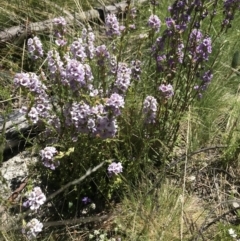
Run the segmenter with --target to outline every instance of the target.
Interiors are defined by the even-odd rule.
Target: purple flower
[[[72,119],[70,121],[77,130],[80,126],[80,128],[86,124],[91,110],[89,105],[85,103],[77,104],[79,103],[73,103],[71,107],[69,108],[68,106],[67,108],[69,111],[71,118]]]
[[[40,155],[42,159],[43,163],[43,165],[51,169],[51,170],[55,170],[57,166],[58,167],[60,165],[59,161],[55,161],[54,158],[54,157],[57,153],[57,151],[55,147],[45,147],[44,149],[40,151]]]
[[[111,74],[115,75],[117,71],[117,60],[116,56],[112,56],[109,61],[110,74]]]
[[[175,24],[175,22],[171,17],[167,17],[165,20],[167,28],[170,29],[174,28]]]
[[[66,31],[66,25],[67,23],[65,19],[66,18],[60,17],[56,18],[53,19],[54,30],[54,34],[56,38],[57,38],[55,42],[58,46],[62,46],[66,45],[67,41],[65,40],[64,35]]]
[[[234,18],[234,14],[236,10],[240,10],[240,1],[238,0],[225,0],[224,2],[223,9],[224,7],[223,15],[224,13],[224,18],[222,22],[222,28],[226,27],[227,28],[231,27],[231,22]]]
[[[117,116],[121,114],[120,109],[124,107],[124,98],[120,95],[116,93],[113,93],[110,97],[106,102],[106,104],[107,110],[111,110],[114,115]]]
[[[34,187],[34,188],[31,192],[27,194],[27,198],[28,200],[22,204],[24,205],[22,206],[29,207],[30,207],[31,210],[36,210],[42,205],[43,205],[46,200],[46,197],[42,191],[40,187]]]
[[[30,221],[29,221],[25,227],[23,227],[23,233],[27,233],[26,234],[29,240],[34,239],[35,239],[39,232],[40,233],[42,231],[43,225],[40,221],[35,218]]]
[[[102,116],[98,115],[96,121],[96,132],[92,134],[94,134],[96,136],[100,137],[104,139],[108,138],[112,138],[116,135],[118,127],[116,119],[112,117],[106,116],[108,115]]]
[[[210,37],[203,37],[203,36],[200,30],[193,29],[190,35],[190,42],[189,40],[190,49],[189,47],[190,54],[195,62],[198,62],[207,61],[210,53],[212,52],[211,39]]]
[[[94,44],[95,40],[95,36],[91,29],[90,28],[87,32],[87,29],[83,29],[82,32],[82,37],[83,45],[85,49],[84,50],[86,54],[89,57],[87,58],[93,59],[95,55],[95,48]]]
[[[148,26],[155,31],[158,32],[161,26],[161,22],[159,18],[157,18],[159,17],[155,15],[151,15],[149,18],[148,22]]]
[[[158,106],[157,101],[154,97],[150,96],[147,96],[144,101],[143,104],[143,111],[142,109],[144,116],[145,114],[145,122],[149,124],[151,123],[155,123],[156,122],[155,118],[156,120],[157,104]]]
[[[38,94],[45,93],[45,91],[46,87],[41,83],[38,76],[34,73],[17,73],[14,78],[14,84],[17,86],[21,86],[26,88],[31,92],[35,94]]]
[[[122,165],[119,161],[118,163],[114,162],[108,166],[108,173],[110,176],[120,174],[118,173],[122,173],[123,169]]]
[[[48,52],[47,56],[47,60],[48,68],[50,72],[52,77],[55,77],[56,75],[61,73],[63,68],[63,63],[60,57],[60,55],[57,50],[52,50]]]
[[[67,40],[63,38],[60,38],[55,40],[56,45],[62,47],[60,46],[65,46],[67,44]]]
[[[29,38],[27,44],[28,50],[31,56],[34,60],[38,59],[39,57],[43,57],[43,51],[42,44],[40,40],[36,35],[34,38]]]
[[[207,37],[203,39],[201,44],[198,45],[196,49],[197,58],[199,59],[208,60],[208,57],[209,55],[212,51],[211,42],[211,38],[209,37]]]
[[[168,84],[168,85],[163,84],[159,86],[159,90],[164,98],[168,99],[172,97],[174,94],[173,88],[172,85]]]
[[[110,55],[105,45],[101,45],[101,46],[96,47],[96,52],[95,52],[97,60],[98,65],[100,66],[104,66],[107,59],[107,61],[108,61],[110,57]]]
[[[163,72],[165,68],[166,62],[166,55],[164,54],[165,55],[161,55],[157,56],[156,60],[157,64],[157,69],[159,72]]]
[[[125,93],[130,85],[131,77],[131,69],[127,67],[127,64],[123,63],[119,63],[118,66],[116,79],[115,84],[115,86],[120,92]]]
[[[79,39],[73,42],[70,47],[70,50],[73,55],[73,57],[80,60],[80,61],[84,61],[84,60],[87,56],[86,52],[85,51],[85,47],[81,38],[79,38]]]
[[[106,19],[106,29],[107,27],[106,33],[108,36],[112,36],[116,35],[117,36],[121,34],[119,24],[117,19],[115,15],[113,14],[107,14]]]
[[[66,66],[66,77],[70,82],[71,87],[74,91],[76,88],[76,91],[79,87],[83,87],[86,86],[85,73],[85,69],[83,64],[78,61],[74,59],[69,59]]]
[[[190,34],[190,42],[193,43],[198,43],[202,40],[203,36],[200,30],[198,29],[193,29],[191,33]]]
[[[184,53],[183,48],[184,50],[184,45],[185,44],[181,43],[178,45],[177,52],[179,64],[180,63],[184,62],[183,61]]]
[[[84,203],[85,205],[91,203],[91,199],[87,197],[86,197],[82,198],[83,205]]]
[[[131,70],[131,75],[134,79],[139,80],[140,80],[141,70],[141,61],[139,60],[135,60],[131,62],[132,67]]]
[[[53,24],[57,26],[66,26],[67,23],[64,17],[58,17],[53,19]]]
[[[209,70],[207,71],[203,74],[202,79],[205,83],[209,83],[213,77],[213,75],[211,71],[212,70]]]
[[[39,114],[36,108],[35,107],[31,107],[31,109],[27,114],[27,115],[31,120],[35,125],[38,121],[39,119]]]

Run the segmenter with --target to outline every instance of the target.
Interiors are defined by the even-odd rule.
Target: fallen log
[[[25,114],[21,113],[20,110],[14,110],[11,114],[6,116],[6,118],[0,115],[0,135],[6,134],[5,135],[5,145],[3,149],[4,152],[10,149],[12,149],[20,145],[21,142],[24,142],[27,137],[29,137],[30,133],[33,128],[33,127],[28,121],[25,116]]]
[[[65,18],[68,25],[72,25],[74,23],[81,26],[84,26],[83,22],[84,23],[95,20],[95,19],[99,20],[104,23],[106,14],[110,13],[118,15],[121,14],[126,13],[129,4],[126,0],[126,2],[122,2],[114,4],[114,5],[99,7],[85,12],[79,13],[74,16],[67,11]],[[53,27],[53,19],[42,21],[40,22],[30,23],[26,25],[13,26],[13,27],[4,30],[0,32],[0,45],[3,45],[9,42],[12,42],[19,39],[23,39],[27,37],[30,33],[35,32],[34,33],[51,31]],[[148,1],[146,0],[138,0],[136,3],[141,4]]]

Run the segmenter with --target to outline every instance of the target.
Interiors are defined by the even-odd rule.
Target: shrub
[[[177,139],[181,119],[192,104],[202,98],[214,76],[214,71],[213,67],[217,60],[218,48],[223,44],[219,40],[226,34],[231,25],[235,13],[239,7],[239,1],[217,1],[213,2],[199,1],[181,1],[177,0],[170,7],[165,19],[159,19],[156,4],[152,4],[152,14],[145,21],[145,29],[142,33],[138,25],[136,12],[130,8],[123,27],[118,23],[116,16],[111,14],[106,16],[106,43],[101,45],[90,27],[82,29],[81,35],[70,42],[66,32],[66,23],[62,16],[53,20],[54,28],[55,45],[46,52],[42,49],[42,45],[37,37],[28,40],[29,57],[33,60],[36,66],[41,66],[36,73],[16,73],[14,80],[15,85],[21,88],[28,99],[28,106],[22,108],[30,122],[39,126],[44,130],[39,137],[39,144],[44,149],[40,151],[41,161],[49,170],[41,169],[42,175],[49,175],[51,188],[57,189],[84,174],[87,169],[95,166],[102,162],[106,162],[105,167],[100,170],[92,177],[84,182],[81,187],[76,186],[74,192],[66,197],[67,203],[76,202],[76,197],[89,196],[95,203],[102,199],[106,201],[116,198],[116,194],[124,190],[124,182],[135,182],[139,172],[150,162],[157,168],[161,169],[171,160],[172,151]],[[136,46],[129,46],[132,41],[136,41]],[[129,51],[133,51],[134,55],[129,55]],[[137,31],[133,30],[133,24]]]

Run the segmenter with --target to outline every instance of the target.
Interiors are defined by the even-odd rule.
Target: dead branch
[[[126,2],[117,3],[113,5],[100,7],[93,9],[90,10],[85,12],[79,13],[74,16],[68,13],[66,17],[65,18],[67,22],[68,25],[72,25],[74,23],[83,26],[85,22],[86,23],[95,19],[102,21],[100,22],[104,22],[106,13],[116,14],[125,13],[129,4]],[[24,39],[29,33],[36,32],[34,33],[43,32],[50,32],[53,27],[53,19],[49,19],[51,20],[40,21],[42,22],[29,23],[28,25],[24,25],[14,26],[10,28],[4,30],[0,32],[0,45],[3,45],[9,42],[12,42],[17,39]],[[143,3],[148,1],[146,0],[138,0],[138,4],[142,4]]]

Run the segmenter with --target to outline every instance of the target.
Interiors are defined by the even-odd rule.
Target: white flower
[[[235,234],[235,229],[234,231],[231,227],[228,231],[229,235],[234,238],[238,237],[237,236],[236,232]]]
[[[94,235],[99,235],[100,233],[100,231],[98,230],[94,230]]]

